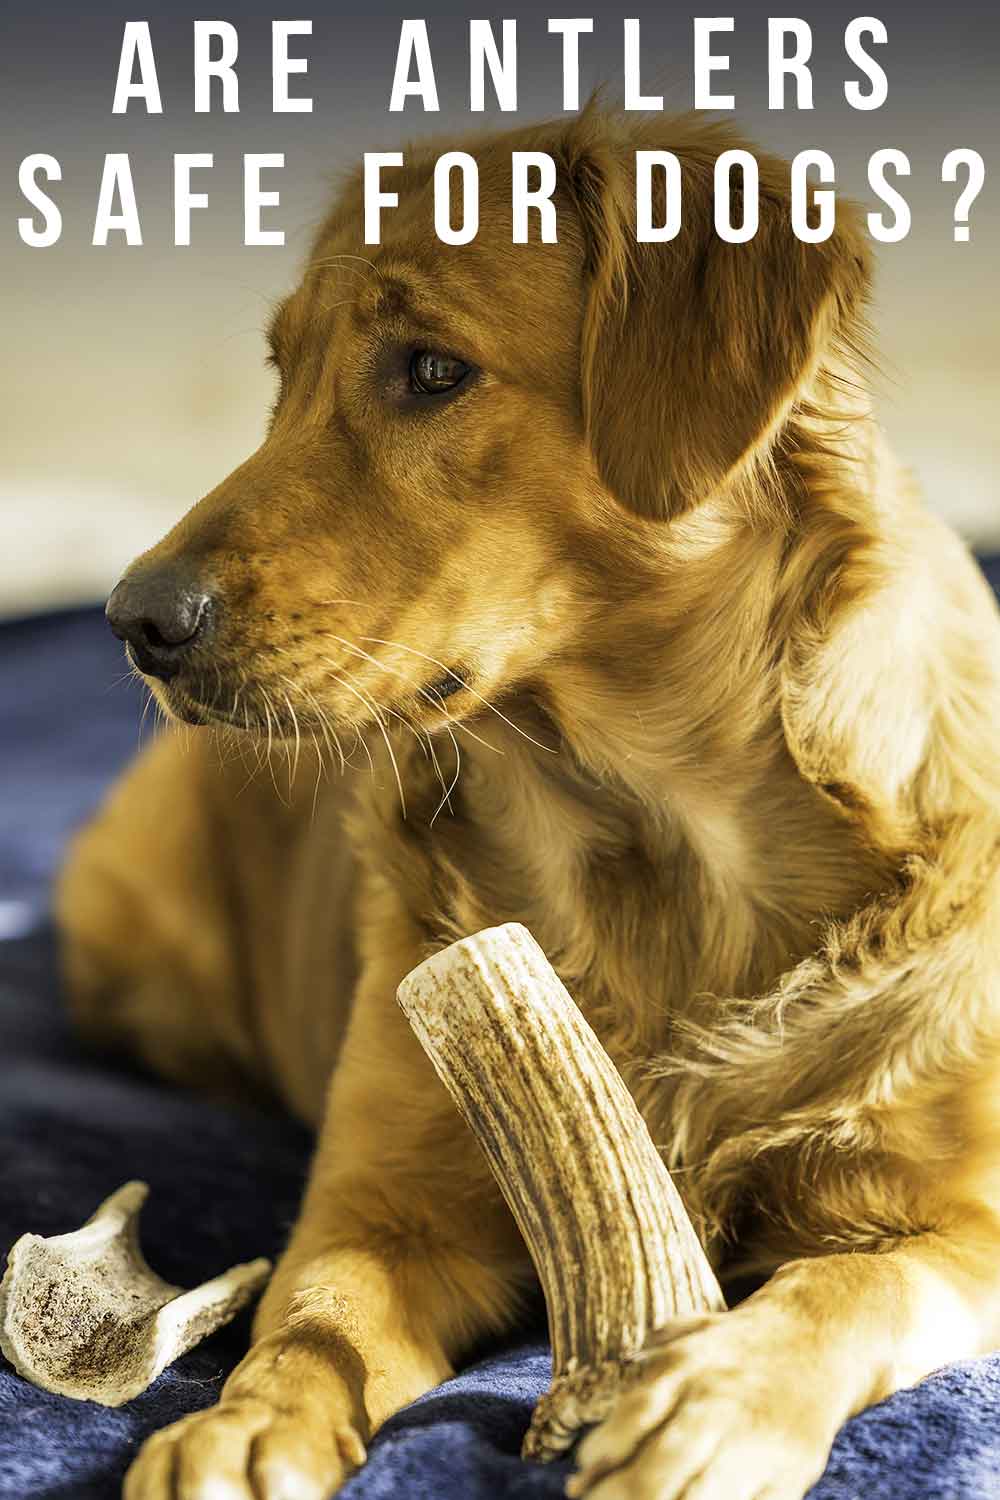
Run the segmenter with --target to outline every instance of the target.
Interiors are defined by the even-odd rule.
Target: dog
[[[448,1376],[472,1341],[511,1327],[533,1282],[527,1255],[485,1163],[396,1007],[396,985],[417,962],[453,938],[512,919],[532,930],[623,1074],[722,1275],[754,1271],[764,1284],[732,1310],[667,1329],[662,1353],[582,1443],[571,1491],[601,1500],[802,1500],[847,1417],[949,1362],[1000,1346],[1000,622],[992,595],[960,542],[926,509],[877,429],[864,382],[869,253],[855,213],[842,204],[830,239],[805,245],[790,232],[788,168],[760,156],[760,227],[748,244],[726,244],[712,232],[712,164],[737,137],[696,117],[642,121],[594,106],[574,119],[479,138],[481,233],[460,249],[431,234],[432,145],[410,154],[378,249],[364,247],[361,177],[348,180],[268,334],[280,389],[263,445],[130,568],[109,599],[108,618],[176,726],[143,753],[73,848],[57,893],[69,989],[80,1026],[188,1085],[274,1096],[320,1132],[301,1215],[260,1307],[251,1348],[214,1407],[151,1437],[126,1478],[126,1500],[324,1500],[364,1459],[368,1439],[392,1413]],[[544,149],[558,164],[559,243],[510,243],[510,152]],[[636,242],[635,150],[671,149],[684,167],[683,231],[670,244]]]

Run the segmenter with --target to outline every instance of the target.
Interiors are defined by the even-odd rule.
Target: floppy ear
[[[588,289],[582,334],[582,395],[586,428],[603,481],[626,505],[655,518],[672,517],[732,480],[766,450],[833,342],[845,336],[861,307],[868,280],[868,255],[849,206],[838,204],[838,226],[831,238],[818,246],[800,242],[791,230],[788,167],[760,156],[760,224],[754,239],[740,245],[723,242],[714,230],[713,177],[715,157],[733,141],[703,124],[685,126],[692,143],[670,146],[682,162],[682,228],[673,242],[639,245],[635,239],[635,148],[652,145],[648,140],[611,141],[583,120],[580,132],[566,143],[561,166],[583,228]],[[663,210],[663,173],[654,173],[654,215]],[[734,222],[740,222],[741,204],[735,201]]]

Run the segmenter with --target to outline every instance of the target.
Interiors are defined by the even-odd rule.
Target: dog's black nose
[[[117,584],[107,603],[106,615],[114,634],[127,643],[136,666],[145,674],[167,680],[179,671],[192,648],[203,640],[212,610],[212,598],[205,590],[175,568],[163,567],[155,570],[140,569],[127,575]]]

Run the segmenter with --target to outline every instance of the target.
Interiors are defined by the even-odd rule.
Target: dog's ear
[[[682,226],[675,240],[660,244],[636,243],[635,138],[626,146],[584,123],[567,139],[559,166],[582,227],[586,290],[581,356],[582,403],[586,428],[602,479],[623,503],[650,517],[670,518],[735,479],[766,452],[819,365],[838,339],[849,343],[868,283],[868,255],[850,207],[838,204],[838,225],[830,239],[816,246],[798,241],[791,228],[788,167],[761,157],[759,227],[753,239],[739,245],[722,241],[714,230],[713,179],[715,157],[732,142],[702,125],[691,126],[687,145],[672,146],[683,172]],[[653,215],[663,212],[663,173],[654,173]],[[734,222],[741,222],[741,203],[733,202]]]

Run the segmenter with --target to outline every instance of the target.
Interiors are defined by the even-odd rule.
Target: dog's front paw
[[[122,1500],[326,1500],[366,1458],[362,1437],[350,1423],[338,1422],[333,1414],[326,1423],[295,1409],[278,1411],[267,1402],[235,1398],[185,1418],[148,1439],[126,1477]]]
[[[296,1338],[275,1336],[257,1344],[231,1378],[218,1405],[189,1416],[148,1438],[126,1477],[122,1500],[326,1500],[367,1457],[361,1428],[367,1425],[358,1397],[334,1366]]]
[[[824,1470],[833,1434],[823,1400],[790,1329],[768,1327],[762,1320],[736,1312],[704,1318],[648,1360],[639,1379],[622,1394],[609,1416],[581,1442],[578,1470],[567,1483],[567,1495],[595,1500],[800,1500]]]

